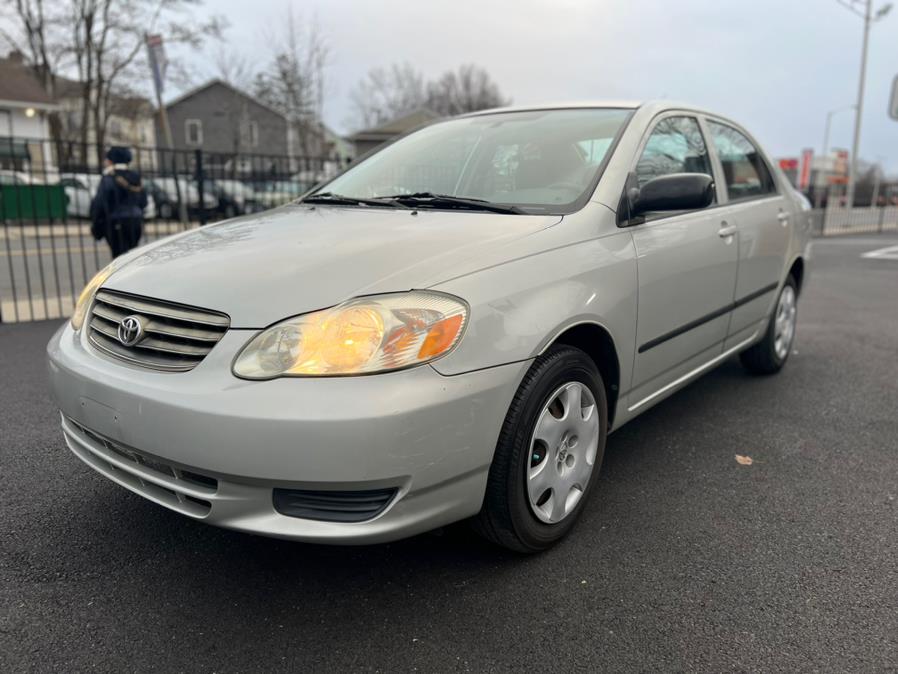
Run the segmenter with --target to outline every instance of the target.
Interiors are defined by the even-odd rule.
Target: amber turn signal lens
[[[463,324],[463,315],[455,315],[438,322],[431,327],[419,351],[418,356],[419,360],[428,360],[437,356],[448,350],[454,342],[460,331]]]

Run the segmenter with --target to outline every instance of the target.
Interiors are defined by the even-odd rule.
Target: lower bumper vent
[[[397,488],[356,491],[322,491],[283,489],[275,488],[273,492],[273,501],[275,509],[281,514],[299,518],[323,521],[351,523],[369,520],[381,513],[391,501],[397,492]]]

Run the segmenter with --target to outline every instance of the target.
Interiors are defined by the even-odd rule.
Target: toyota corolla
[[[291,205],[178,234],[130,252],[97,274],[82,292],[71,318],[48,344],[49,371],[67,445],[78,458],[119,485],[191,518],[242,531],[318,543],[371,543],[393,540],[469,518],[484,536],[514,550],[533,552],[549,547],[569,531],[594,491],[608,434],[732,355],[754,373],[774,374],[789,357],[807,261],[807,206],[745,129],[729,119],[688,106],[649,103],[578,105],[485,111],[435,123],[397,140]]]

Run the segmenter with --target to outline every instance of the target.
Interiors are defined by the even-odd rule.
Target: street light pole
[[[872,0],[865,0],[864,15],[864,24],[860,71],[857,100],[855,110],[855,121],[846,199],[846,206],[850,209],[854,206],[855,185],[863,109],[863,102],[865,87],[866,68],[870,26],[871,22]]]
[[[854,104],[831,110],[827,112],[822,148],[821,159],[823,166],[818,170],[817,179],[817,184],[818,188],[815,192],[815,208],[820,208],[822,203],[823,190],[826,186],[828,172],[829,137],[830,137],[831,122],[834,115],[840,112],[855,108]]]

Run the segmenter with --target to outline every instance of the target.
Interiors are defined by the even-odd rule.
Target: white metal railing
[[[823,212],[822,227],[820,233],[824,236],[844,234],[894,231],[898,231],[898,205],[892,205],[880,207],[859,207],[849,208],[836,205],[832,205]]]

